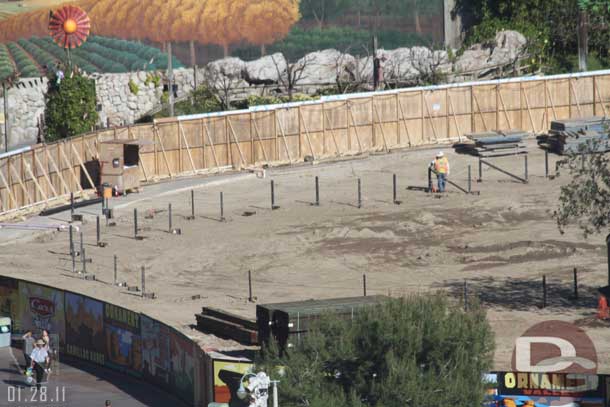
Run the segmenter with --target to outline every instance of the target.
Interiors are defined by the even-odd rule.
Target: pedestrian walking
[[[36,386],[39,390],[43,380],[44,374],[48,366],[50,360],[48,354],[47,350],[45,346],[45,341],[41,339],[36,341],[36,346],[30,355],[31,359],[31,366],[35,373]]]
[[[446,181],[448,176],[449,176],[450,170],[449,162],[442,151],[439,151],[436,156],[435,160],[431,162],[430,166],[431,166],[437,176],[437,181],[438,187],[437,192],[445,192]]]
[[[32,331],[28,330],[22,337],[24,342],[23,345],[23,351],[25,363],[24,372],[31,366],[31,358],[30,356],[35,346],[35,340],[33,336]]]
[[[52,341],[49,333],[47,329],[43,329],[41,339],[45,342],[44,346],[48,354],[49,358],[48,370],[50,371],[51,363],[55,358],[55,345]]]

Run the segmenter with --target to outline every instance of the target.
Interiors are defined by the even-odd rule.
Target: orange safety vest
[[[598,304],[598,319],[609,319],[610,317],[610,310],[608,306],[607,298],[606,297],[602,295],[599,299]]]
[[[448,172],[448,162],[447,158],[443,157],[439,159],[436,159],[435,162],[434,167],[436,172],[442,174],[447,174]]]

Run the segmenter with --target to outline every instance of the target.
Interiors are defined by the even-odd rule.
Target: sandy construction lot
[[[232,343],[204,336],[188,328],[203,304],[255,318],[255,303],[248,302],[247,272],[252,269],[254,292],[257,303],[362,295],[362,275],[366,273],[368,294],[404,295],[409,293],[446,294],[459,301],[465,280],[471,297],[477,296],[487,308],[496,336],[495,368],[508,369],[514,340],[535,322],[552,319],[575,321],[585,328],[597,346],[602,371],[610,374],[610,326],[595,322],[598,287],[607,283],[607,272],[604,236],[594,236],[585,241],[577,228],[561,236],[550,214],[557,206],[560,185],[567,179],[545,180],[543,153],[530,141],[529,184],[524,185],[495,171],[485,170],[483,183],[472,183],[480,195],[466,195],[449,186],[448,194],[437,196],[405,188],[427,185],[426,167],[436,150],[405,151],[336,163],[270,170],[264,180],[252,175],[221,183],[214,183],[195,189],[196,220],[185,219],[190,213],[190,191],[169,192],[153,197],[145,191],[136,201],[115,201],[117,226],[102,228],[102,240],[109,244],[106,248],[95,247],[95,208],[84,208],[86,252],[94,261],[86,266],[100,281],[85,281],[71,275],[66,232],[41,235],[29,242],[22,242],[3,247],[0,256],[1,272],[78,291],[150,314],[181,329],[209,346],[228,346]],[[157,300],[144,300],[112,284],[114,254],[119,257],[119,279],[138,286],[141,266],[147,266],[147,289],[156,292]],[[452,166],[451,179],[465,186],[470,163],[474,179],[478,167],[475,158],[445,149]],[[493,159],[495,164],[523,175],[523,157]],[[142,241],[133,240],[133,207],[139,210]],[[168,233],[167,203],[173,203],[173,226],[182,229],[181,236]],[[571,300],[573,267],[578,267],[580,300]],[[549,290],[548,307],[542,310],[541,278],[546,275]],[[278,210],[270,211],[270,179],[275,180]],[[392,204],[392,173],[397,174],[400,205]],[[314,206],[314,176],[320,176],[321,207]],[[224,192],[226,222],[219,222],[219,192]],[[356,208],[357,178],[362,180],[363,208]],[[154,219],[144,219],[145,214],[154,212]],[[557,157],[551,156],[551,169]]]

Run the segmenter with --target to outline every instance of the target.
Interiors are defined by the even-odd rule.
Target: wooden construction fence
[[[72,192],[78,196],[84,194],[94,181],[88,162],[99,159],[99,146],[101,142],[114,139],[135,139],[151,141],[140,148],[140,172],[142,181],[152,182],[159,179],[197,173],[218,171],[230,167],[238,169],[265,164],[295,163],[311,155],[314,159],[384,150],[448,143],[460,140],[465,133],[489,130],[517,128],[535,133],[546,132],[551,120],[596,115],[607,115],[610,108],[610,70],[579,74],[525,78],[403,89],[392,91],[325,97],[318,101],[252,108],[248,110],[178,117],[147,124],[102,130],[50,144],[39,144],[26,151],[0,157],[0,214],[11,215],[28,208],[34,210],[61,202]]]

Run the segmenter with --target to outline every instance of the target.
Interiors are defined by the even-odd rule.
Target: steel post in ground
[[[319,178],[317,175],[315,178],[315,206],[320,206],[320,201],[319,184]]]
[[[542,280],[543,297],[543,301],[542,308],[546,308],[547,304],[547,290],[546,277],[547,276],[543,275]]]
[[[172,205],[170,202],[168,205],[168,229],[169,233],[172,233]]]
[[[74,244],[73,231],[73,227],[71,224],[69,227],[69,247],[71,256],[74,256]]]
[[[82,273],[85,274],[86,274],[86,256],[84,247],[83,246],[81,254],[82,266]]]
[[[549,155],[547,150],[545,150],[545,177],[548,178],[549,176]]]
[[[397,179],[396,174],[393,174],[393,178],[392,176],[393,182],[393,199],[392,201],[395,205],[397,201]]]
[[[479,172],[478,182],[482,182],[483,181],[482,178],[483,169],[482,168],[482,160],[479,156],[478,168]]]
[[[363,294],[366,298],[367,294],[367,289],[366,274],[363,274]]]
[[[524,178],[527,182],[528,178],[528,156],[526,153],[524,156]]]
[[[274,210],[279,208],[279,206],[276,206],[275,203],[275,185],[274,180],[271,180],[271,202],[271,209]]]
[[[220,192],[220,219],[221,221],[225,221],[224,212],[224,203],[223,192]]]
[[[116,255],[114,255],[113,260],[113,281],[115,286],[116,286],[118,282],[117,280],[118,274],[117,276],[118,270],[118,259]]]
[[[249,302],[253,302],[252,284],[252,279],[251,270],[248,270],[248,277],[249,295]]]
[[[75,205],[74,198],[74,194],[72,191],[70,194],[70,204],[71,216],[71,220],[75,219],[74,218]]]
[[[432,175],[432,168],[430,167],[428,167],[428,193],[432,193],[433,192]]]
[[[362,207],[361,187],[361,180],[362,179],[358,178],[357,183],[357,207],[360,208]]]
[[[573,281],[574,299],[577,300],[578,300],[578,282],[577,269],[575,266],[573,269]]]
[[[80,232],[80,255],[83,256],[84,246],[84,239],[82,229]]]
[[[142,266],[141,269],[141,292],[143,298],[145,295],[146,290],[145,289],[145,266]]]
[[[191,190],[191,219],[195,220],[195,203],[194,190]]]
[[[100,219],[99,215],[97,216],[96,217],[96,236],[97,246],[100,246],[101,238]]]
[[[468,165],[468,193],[470,193],[472,192],[472,188],[471,171],[471,165]]]
[[[133,214],[134,222],[134,239],[136,239],[137,241],[138,235],[138,217],[137,208],[134,208]]]

